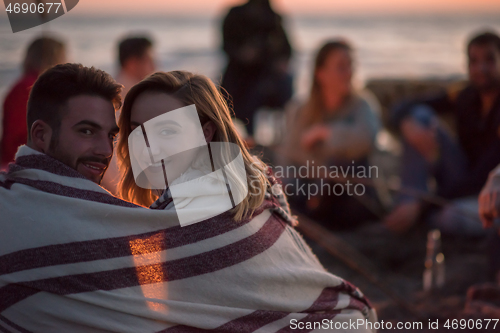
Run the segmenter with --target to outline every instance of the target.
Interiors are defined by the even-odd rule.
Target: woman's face
[[[163,189],[188,169],[198,152],[198,147],[206,144],[198,117],[196,110],[194,106],[187,107],[177,99],[165,93],[151,93],[145,92],[137,97],[131,109],[131,128],[132,132],[128,141],[132,163],[136,162],[139,170],[143,170],[148,182],[148,187],[138,183],[139,186],[157,189]],[[144,134],[141,125],[146,133],[146,137]]]
[[[348,95],[351,89],[351,82],[353,74],[353,70],[352,57],[349,51],[342,49],[338,49],[329,53],[323,65],[316,70],[316,78],[320,86],[322,91],[333,94]]]

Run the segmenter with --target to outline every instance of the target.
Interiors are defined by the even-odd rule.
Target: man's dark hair
[[[121,41],[119,44],[118,50],[120,66],[123,67],[127,60],[133,58],[141,58],[145,54],[147,50],[153,46],[152,42],[149,38],[145,37],[130,37]]]
[[[36,120],[42,120],[48,124],[53,130],[52,141],[57,142],[58,138],[62,115],[65,106],[68,100],[73,97],[83,95],[98,96],[113,103],[115,110],[121,108],[121,92],[122,86],[115,81],[108,73],[93,67],[85,67],[80,64],[73,64],[69,63],[55,66],[49,69],[39,76],[32,88],[29,96],[27,108],[28,141],[32,140],[30,131],[33,124]]]
[[[500,52],[500,38],[496,33],[488,31],[487,31],[473,37],[469,42],[468,45],[467,50],[470,50],[470,47],[474,45],[494,45],[496,49]]]

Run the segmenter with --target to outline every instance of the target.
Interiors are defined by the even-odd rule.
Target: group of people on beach
[[[261,106],[286,109],[286,132],[279,150],[281,164],[300,167],[314,160],[316,165],[367,166],[382,126],[379,106],[373,95],[353,88],[354,48],[345,39],[330,40],[318,50],[313,67],[311,92],[305,101],[292,101],[292,78],[289,67],[292,49],[280,20],[267,0],[254,0],[230,10],[223,24],[224,49],[229,59],[220,87],[205,76],[184,71],[156,72],[153,41],[144,35],[123,39],[118,46],[120,73],[115,78],[97,68],[66,62],[66,45],[54,37],[38,37],[27,49],[21,78],[8,93],[3,106],[3,132],[1,148],[0,199],[0,332],[62,332],[289,332],[291,322],[308,331],[318,330],[376,332],[377,314],[362,292],[352,284],[326,271],[296,229],[297,223],[281,187],[291,180],[276,178],[270,168],[248,149],[255,131],[254,114]],[[384,218],[383,227],[395,233],[405,233],[421,220],[449,234],[482,235],[500,216],[500,149],[500,36],[486,31],[471,38],[467,46],[469,81],[458,93],[400,102],[391,112],[390,123],[402,139],[401,186],[423,195],[433,193],[449,201],[438,208],[407,192],[399,196],[393,210]],[[293,196],[291,207],[331,227],[351,227],[371,217],[359,202],[346,196],[310,197]],[[455,121],[455,135],[451,134],[437,116],[447,112]],[[235,126],[234,117],[244,122],[248,138]],[[319,181],[314,177],[299,180],[305,184]],[[435,178],[434,189],[429,186],[429,178]]]

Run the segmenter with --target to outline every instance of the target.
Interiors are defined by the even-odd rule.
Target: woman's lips
[[[171,160],[167,159],[165,161],[164,159],[162,164],[162,159],[158,162],[153,163],[155,164],[150,164],[149,166],[144,169],[148,171],[148,172],[155,173],[163,173],[163,164],[166,166],[170,161]]]

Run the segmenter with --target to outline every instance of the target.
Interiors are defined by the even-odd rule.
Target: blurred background
[[[347,39],[354,48],[354,85],[357,91],[367,87],[380,102],[382,121],[387,126],[387,112],[402,98],[447,88],[452,84],[467,80],[467,41],[478,32],[486,30],[500,32],[500,0],[486,0],[272,0],[272,8],[283,17],[283,24],[293,49],[289,72],[293,72],[294,100],[305,100],[310,90],[315,54],[324,42],[339,37]],[[0,11],[0,97],[3,101],[9,88],[22,73],[22,63],[27,45],[43,32],[65,41],[68,61],[101,68],[116,77],[120,71],[117,50],[118,42],[129,34],[152,36],[157,70],[186,70],[206,75],[217,83],[221,82],[227,60],[222,49],[222,24],[230,8],[247,2],[239,0],[194,0],[174,1],[154,0],[131,2],[112,0],[82,0],[70,13],[41,26],[13,34],[5,11]],[[446,256],[446,289],[431,294],[423,292],[422,273],[430,238],[425,229],[403,237],[377,234],[377,230],[339,231],[321,245],[308,239],[314,251],[327,269],[359,286],[374,303],[382,320],[408,320],[425,311],[425,318],[454,318],[464,307],[467,289],[473,284],[488,281],[488,242],[481,238],[473,239],[457,237],[443,238],[443,252]],[[378,132],[376,148],[369,162],[380,169],[380,181],[386,188],[397,187],[401,151],[397,152],[398,140],[385,127]],[[377,192],[382,210],[389,211],[392,199]],[[274,158],[272,150],[265,146],[262,155],[267,163]],[[362,253],[364,257],[353,255],[352,248]],[[303,216],[302,225],[307,226],[307,216]],[[381,220],[386,212],[382,211],[376,219]],[[349,214],[355,210],[346,208]],[[500,318],[500,306],[496,315]]]
[[[495,0],[467,0],[455,1],[408,0],[403,2],[392,0],[354,0],[349,2],[333,0],[276,0],[271,3],[276,11],[283,15],[284,24],[294,49],[293,66],[295,74],[295,92],[303,96],[309,88],[313,53],[328,38],[339,36],[347,38],[357,50],[356,83],[362,86],[368,79],[395,77],[464,77],[466,69],[464,47],[467,37],[473,32],[483,28],[500,30],[500,2]],[[5,10],[0,12],[0,97],[4,96],[8,87],[20,73],[20,63],[27,43],[43,31],[53,32],[67,43],[70,61],[95,66],[114,74],[118,71],[116,45],[119,39],[131,32],[146,32],[154,38],[159,70],[185,69],[207,75],[215,80],[220,80],[225,61],[221,46],[221,32],[222,20],[230,7],[246,2],[235,0],[188,0],[179,2],[154,0],[136,2],[83,0],[70,13],[41,26],[13,34]]]

